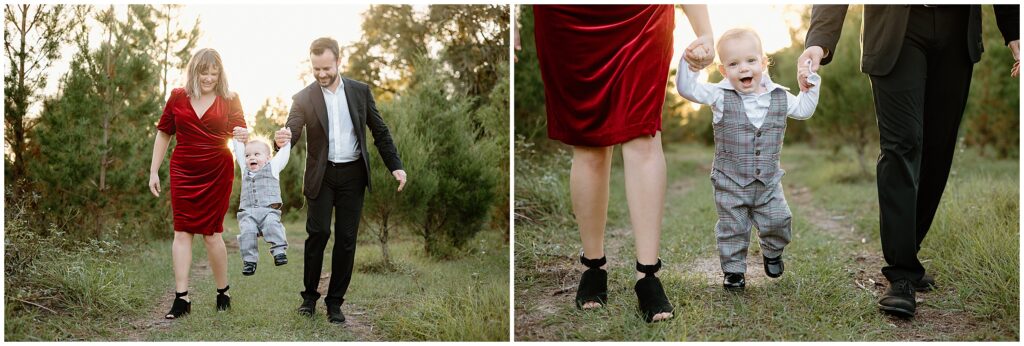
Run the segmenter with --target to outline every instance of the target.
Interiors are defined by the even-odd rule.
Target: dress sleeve
[[[246,128],[246,124],[239,96],[236,93],[233,98],[229,102],[229,110],[227,115],[228,123],[227,131],[230,133],[236,127],[241,127]]]
[[[176,131],[175,121],[173,111],[174,105],[178,100],[181,89],[173,89],[166,103],[162,114],[157,126],[158,130],[173,136]]]

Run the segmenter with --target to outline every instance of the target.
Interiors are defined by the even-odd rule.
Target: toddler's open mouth
[[[249,168],[252,170],[256,170],[258,166],[258,163],[256,162],[250,162],[249,164]]]
[[[751,77],[744,77],[739,80],[744,87],[750,87],[752,84],[753,78]]]

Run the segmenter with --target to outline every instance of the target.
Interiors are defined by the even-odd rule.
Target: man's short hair
[[[335,59],[340,58],[339,51],[339,46],[337,41],[329,37],[322,37],[313,41],[310,47],[310,53],[314,55],[320,55],[324,53],[324,50],[327,50],[334,54]]]

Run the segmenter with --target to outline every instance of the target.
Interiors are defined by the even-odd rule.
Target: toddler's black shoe
[[[281,254],[274,255],[274,260],[275,266],[279,266],[284,265],[288,263],[288,261],[286,253],[279,253]]]
[[[728,290],[733,291],[741,291],[745,289],[745,277],[743,273],[730,273],[726,272],[724,275],[723,287]]]
[[[783,275],[784,269],[784,265],[781,254],[774,258],[770,258],[766,256],[763,256],[764,272],[765,270],[766,275],[772,278],[777,278]]]
[[[250,262],[244,261],[243,264],[242,274],[246,276],[250,276],[254,274],[256,270],[257,264],[256,262]]]

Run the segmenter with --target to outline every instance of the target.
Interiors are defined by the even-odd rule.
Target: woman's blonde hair
[[[188,64],[186,78],[187,82],[185,87],[186,93],[190,98],[198,98],[201,94],[201,88],[199,78],[201,74],[211,68],[216,68],[219,72],[218,81],[214,88],[214,93],[222,98],[230,100],[235,95],[229,90],[226,73],[220,56],[218,52],[211,48],[204,48],[199,50],[193,55]]]

